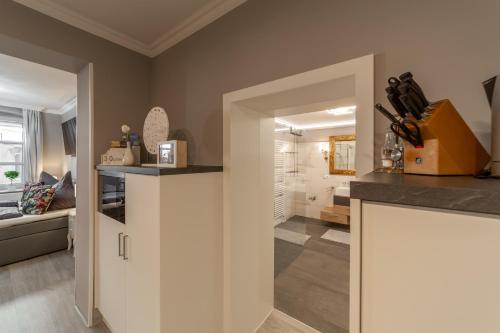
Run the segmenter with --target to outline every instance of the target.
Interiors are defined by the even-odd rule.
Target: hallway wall
[[[151,86],[151,102],[166,107],[173,127],[184,132],[190,143],[190,162],[204,164],[222,164],[222,94],[232,91],[369,54],[375,54],[376,100],[388,105],[384,93],[387,77],[411,70],[431,100],[450,98],[484,144],[489,147],[490,113],[481,82],[500,72],[500,43],[496,42],[500,24],[497,15],[500,10],[500,2],[495,0],[463,1],[444,0],[440,1],[425,0],[416,2],[382,0],[378,1],[290,0],[250,0],[154,59]],[[378,161],[386,120],[376,114],[376,142],[375,155]]]

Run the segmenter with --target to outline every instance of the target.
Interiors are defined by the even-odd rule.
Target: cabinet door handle
[[[118,235],[118,255],[119,257],[123,257],[122,248],[122,238],[123,234],[121,231]]]
[[[123,260],[128,260],[127,252],[126,247],[126,240],[127,240],[129,236],[128,235],[124,235],[123,238]]]

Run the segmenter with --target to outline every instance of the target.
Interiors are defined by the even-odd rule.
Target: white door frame
[[[94,260],[95,196],[96,192],[95,185],[94,156],[94,137],[93,133],[94,125],[94,64],[90,63],[80,70],[77,75],[77,160],[77,196],[75,232],[76,237],[75,246],[75,307],[87,326],[91,327],[94,322]],[[78,221],[84,221],[89,223],[82,223]]]
[[[89,212],[80,216],[80,221],[84,215],[84,223],[76,223],[76,236],[75,249],[76,257],[75,264],[77,273],[82,273],[80,278],[75,277],[75,307],[87,326],[91,326],[93,322],[94,290],[93,291],[94,275],[94,205],[95,201],[94,166],[94,146],[93,142],[94,134],[94,107],[93,64],[85,60],[59,53],[0,33],[0,53],[77,74],[77,88],[78,92],[77,101],[78,130],[77,139],[77,165],[78,172],[77,179],[77,212]],[[85,197],[84,202],[78,199]],[[84,120],[82,116],[88,116]]]
[[[223,162],[224,166],[223,189],[223,202],[224,308],[224,333],[253,333],[273,309],[274,265],[273,202],[274,116],[268,112],[248,108],[247,100],[297,89],[331,81],[348,76],[354,76],[357,111],[356,116],[356,166],[358,176],[373,171],[374,155],[374,55],[362,57],[229,93],[223,95]],[[358,229],[352,231],[350,286],[350,333],[359,333],[360,311],[360,250],[352,247],[359,243],[360,234]]]

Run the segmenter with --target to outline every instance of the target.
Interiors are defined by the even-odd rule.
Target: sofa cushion
[[[29,191],[26,195],[21,203],[23,213],[25,214],[38,215],[42,214],[46,211],[52,200],[54,196],[55,190],[54,186],[46,185],[40,186],[31,186]]]
[[[35,187],[43,185],[43,183],[42,182],[38,182],[36,183],[25,183],[22,195],[20,201],[21,202],[23,202],[25,199],[31,188],[31,187]]]
[[[52,185],[50,186],[57,184],[58,182],[57,178],[56,178],[50,174],[44,171],[43,170],[40,174],[39,178],[39,182],[44,184],[45,185]]]
[[[72,180],[72,176],[69,170],[61,179],[58,183],[53,186],[55,189],[54,197],[51,203],[48,208],[48,211],[58,210],[63,209],[74,208],[76,203],[75,192]]]
[[[8,219],[17,218],[22,216],[22,213],[20,213],[18,207],[16,206],[12,207],[0,207],[0,220]]]

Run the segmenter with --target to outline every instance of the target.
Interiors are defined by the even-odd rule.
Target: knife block
[[[420,129],[424,144],[424,148],[416,148],[408,142],[404,142],[405,149],[404,154],[404,172],[414,174],[437,175],[471,175],[479,173],[487,164],[490,160],[490,156],[481,144],[449,100],[443,100],[433,104],[431,114],[425,118],[417,122]]]

